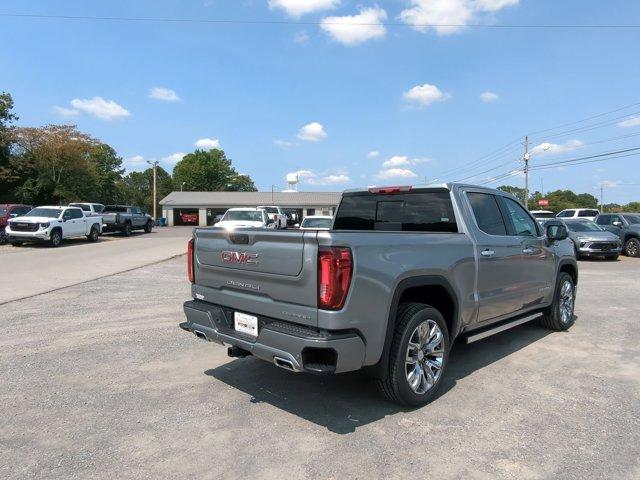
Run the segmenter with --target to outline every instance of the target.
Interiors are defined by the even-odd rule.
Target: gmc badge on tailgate
[[[220,252],[220,257],[223,263],[238,264],[249,264],[256,265],[260,262],[256,259],[258,259],[259,255],[258,253],[247,252],[233,251],[228,250]]]

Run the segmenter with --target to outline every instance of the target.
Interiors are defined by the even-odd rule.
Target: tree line
[[[623,211],[632,212],[636,212],[640,211],[640,202],[635,201],[627,204],[612,204],[599,205],[599,201],[595,196],[588,193],[576,193],[568,189],[548,192],[544,195],[538,191],[531,192],[529,196],[529,208],[533,210],[537,209],[558,212],[565,209],[576,208],[599,208],[603,211],[610,212],[618,212]],[[512,194],[524,202],[524,198],[525,192],[524,188],[507,185],[501,185],[498,189]],[[539,206],[538,201],[543,199],[548,200],[549,204],[546,206]]]
[[[47,125],[39,127],[19,127],[14,124],[19,119],[13,111],[13,100],[10,94],[2,92],[0,96],[0,203],[21,203],[35,205],[51,204],[60,205],[78,201],[96,202],[106,204],[136,204],[148,212],[153,211],[153,170],[151,166],[143,171],[125,171],[122,159],[113,147],[79,130],[73,125]],[[221,149],[202,150],[198,149],[179,160],[170,173],[160,166],[156,169],[157,199],[160,200],[174,190],[209,191],[257,191],[254,183],[248,175],[239,174]]]

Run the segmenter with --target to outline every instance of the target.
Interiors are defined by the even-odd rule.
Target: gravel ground
[[[350,478],[354,479],[401,478],[640,478],[640,328],[637,318],[640,260],[626,258],[616,263],[582,262],[576,325],[567,333],[552,333],[533,325],[525,325],[469,346],[455,345],[442,395],[430,405],[416,410],[403,410],[381,399],[368,380],[355,373],[328,378],[293,374],[252,358],[230,360],[223,348],[199,341],[176,326],[182,320],[181,303],[189,297],[183,257],[2,306],[0,333],[0,478]]]

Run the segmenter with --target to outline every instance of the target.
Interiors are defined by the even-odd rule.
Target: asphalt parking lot
[[[355,373],[328,378],[294,374],[252,358],[230,359],[222,347],[202,342],[176,327],[183,318],[181,304],[190,294],[185,275],[185,260],[183,256],[2,305],[0,328],[0,478],[324,478],[328,479],[417,478],[640,478],[640,323],[637,316],[640,285],[640,259],[621,258],[619,262],[581,261],[577,311],[578,321],[568,333],[552,333],[534,325],[524,325],[472,345],[455,345],[442,394],[430,406],[408,411],[382,400],[368,380]]]

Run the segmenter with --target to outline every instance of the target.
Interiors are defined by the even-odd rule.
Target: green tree
[[[524,198],[525,194],[524,188],[517,187],[508,185],[503,185],[498,187],[498,189],[511,194],[513,195],[521,201],[524,202]]]
[[[141,172],[131,172],[122,178],[119,184],[120,198],[119,202],[127,204],[137,205],[150,214],[153,212],[153,169],[149,168]],[[158,201],[169,194],[173,189],[173,182],[171,177],[167,171],[158,165],[156,172],[157,199]],[[161,212],[160,207],[157,212]]]
[[[118,184],[122,178],[124,171],[122,164],[122,158],[118,156],[115,150],[108,145],[101,143],[92,148],[89,153],[92,163],[97,175],[97,181],[93,198],[98,199],[99,202],[107,204],[117,202],[119,197]]]
[[[11,124],[19,117],[12,113],[13,105],[13,99],[9,93],[3,92],[0,95],[0,201],[8,201],[11,199],[10,192],[12,181],[18,180],[11,177],[10,166],[10,153],[12,141],[11,132]]]
[[[184,184],[184,189],[192,191],[257,191],[256,187],[250,177],[246,175],[241,175],[233,168],[231,160],[226,157],[224,151],[217,149],[206,150],[198,150],[187,155],[174,166],[173,173],[174,185],[177,190]]]
[[[623,207],[623,210],[627,212],[640,212],[640,202],[638,201],[634,201],[629,203]]]

